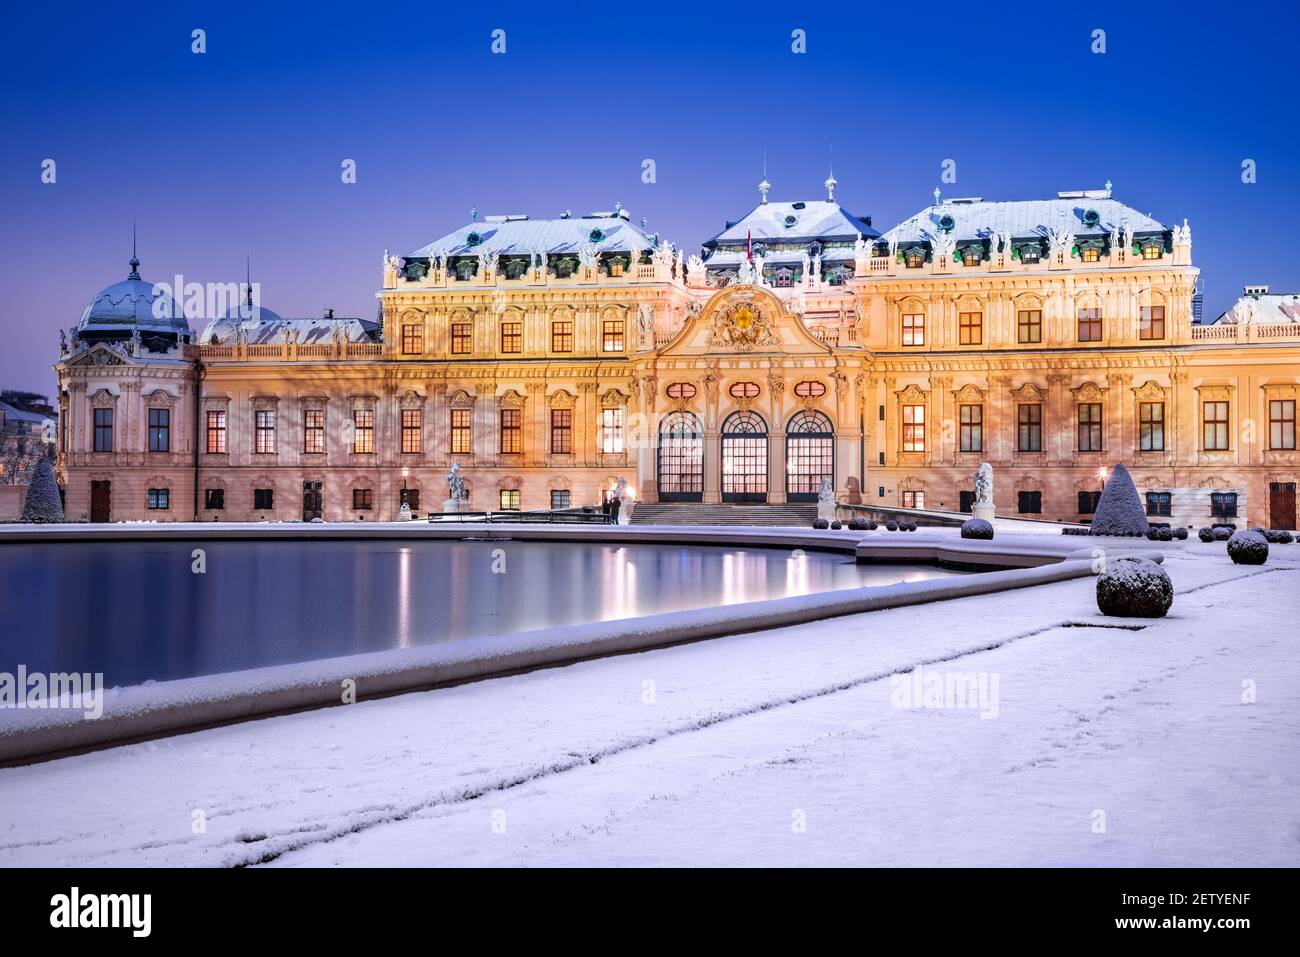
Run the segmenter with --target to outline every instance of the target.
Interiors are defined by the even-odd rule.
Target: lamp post
[[[1098,476],[1102,482],[1103,489],[1109,473],[1107,467],[1103,466],[1098,469]]]

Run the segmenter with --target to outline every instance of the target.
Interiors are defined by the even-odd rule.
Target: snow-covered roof
[[[927,241],[939,232],[941,217],[950,216],[954,222],[950,233],[958,242],[985,239],[995,232],[1009,232],[1013,239],[1043,237],[1052,229],[1067,229],[1077,236],[1106,235],[1127,223],[1135,234],[1166,231],[1166,227],[1158,221],[1114,199],[1081,196],[1046,200],[1005,201],[961,200],[942,202],[927,208],[885,232],[883,239],[902,244]],[[1085,224],[1085,216],[1091,209],[1099,215],[1096,225]]]
[[[260,319],[219,318],[210,322],[199,335],[199,343],[205,345],[228,344],[234,340],[238,329],[243,328],[249,344],[276,345],[288,342],[290,331],[297,329],[299,345],[334,342],[339,329],[350,343],[365,343],[377,341],[379,326],[376,321],[353,318],[283,319],[263,308]],[[276,318],[266,319],[267,313]]]
[[[1242,296],[1235,305],[1214,320],[1214,324],[1229,324],[1246,323],[1269,324],[1292,323],[1300,322],[1300,293],[1266,293]]]
[[[440,250],[449,255],[477,255],[481,252],[496,252],[503,255],[527,255],[541,250],[549,254],[576,254],[580,248],[591,244],[600,253],[643,251],[655,248],[657,240],[621,213],[607,213],[588,216],[536,220],[525,217],[489,217],[484,221],[474,221],[407,254],[407,258],[425,258]],[[470,241],[476,234],[478,242]]]
[[[40,425],[52,417],[51,415],[23,410],[4,402],[0,402],[0,420],[7,422],[21,422],[33,425]]]
[[[726,228],[703,244],[707,248],[746,242],[747,238],[755,242],[806,242],[835,239],[854,240],[858,237],[873,238],[881,234],[861,219],[849,213],[835,201],[812,201],[762,202],[737,222],[727,224]]]
[[[748,258],[745,249],[717,251],[708,258],[707,265],[710,269],[737,266]],[[797,265],[802,262],[802,254],[805,250],[768,250],[763,253],[763,261],[766,266],[781,264]],[[852,247],[824,248],[821,255],[823,264],[853,261],[855,254]]]
[[[78,326],[79,331],[100,331],[133,330],[188,333],[190,328],[181,308],[162,288],[142,279],[138,271],[139,262],[133,257],[127,279],[106,287],[93,298],[84,311]]]

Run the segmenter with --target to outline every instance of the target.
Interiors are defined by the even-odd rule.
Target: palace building
[[[460,463],[473,510],[560,509],[599,503],[622,475],[639,502],[778,503],[814,501],[823,476],[831,478],[840,503],[968,511],[978,464],[994,465],[997,514],[1087,522],[1110,466],[1128,466],[1155,522],[1296,527],[1296,393],[1300,385],[1300,310],[1295,299],[1254,287],[1214,324],[1192,322],[1197,283],[1189,226],[1163,224],[1116,200],[1108,187],[1024,202],[942,197],[884,233],[837,203],[832,175],[824,201],[772,202],[764,179],[758,205],[688,256],[621,209],[541,220],[515,215],[479,217],[404,256],[383,256],[378,321],[336,317],[285,319],[254,302],[250,285],[219,318],[196,318],[141,276],[133,257],[129,278],[98,293],[60,349],[58,469],[72,520],[391,520],[404,500],[416,514],[442,510],[448,467]]]

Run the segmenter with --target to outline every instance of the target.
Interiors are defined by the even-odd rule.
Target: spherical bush
[[[1182,541],[1188,539],[1188,528],[1181,526],[1172,529],[1172,536],[1174,539]]]
[[[971,519],[964,522],[961,528],[960,534],[962,539],[992,540],[994,536],[993,526],[987,521],[982,519]]]
[[[1266,562],[1269,550],[1269,545],[1263,534],[1253,530],[1236,532],[1228,539],[1227,550],[1228,554],[1234,563],[1246,565],[1261,565]]]
[[[1264,532],[1266,540],[1271,544],[1289,544],[1293,542],[1294,537],[1291,531],[1279,529],[1272,529]]]
[[[850,530],[859,531],[864,531],[868,530],[868,526],[866,520],[855,518],[848,521],[847,526]]]
[[[834,520],[830,522],[830,528],[834,530],[838,530],[842,528],[842,523],[838,520]]]
[[[1108,562],[1106,568],[1098,578],[1096,589],[1096,598],[1099,610],[1106,616],[1156,618],[1165,616],[1173,602],[1172,584],[1166,571],[1158,564],[1147,559],[1133,558],[1120,558]]]
[[[1207,527],[1203,527],[1199,529],[1197,534],[1200,541],[1207,543],[1214,541],[1215,536],[1213,530]]]
[[[1174,537],[1174,533],[1172,529],[1166,526],[1158,529],[1158,540],[1162,542],[1168,542],[1172,541]]]
[[[918,529],[918,523],[913,520],[908,522],[907,530],[911,532],[916,532]]]
[[[878,530],[879,526],[879,521],[872,519],[867,520],[867,529],[871,531]]]
[[[1215,541],[1229,541],[1235,533],[1233,530],[1225,526],[1215,526],[1213,529],[1213,537]]]
[[[1147,531],[1146,536],[1150,541],[1159,541],[1159,528],[1156,526],[1150,526]]]
[[[825,519],[819,518],[814,520],[812,527],[815,529],[829,529],[829,522]]]
[[[886,529],[892,532],[898,530],[898,523],[892,520],[886,522]]]

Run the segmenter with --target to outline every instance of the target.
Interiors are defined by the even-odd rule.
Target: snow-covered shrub
[[[889,531],[897,531],[899,526],[897,522],[891,520],[886,522],[886,529]]]
[[[1158,564],[1147,559],[1125,557],[1111,560],[1097,580],[1096,597],[1099,610],[1108,616],[1152,618],[1164,617],[1174,601],[1172,584],[1166,571]]]
[[[842,528],[842,523],[838,520],[834,520],[830,522],[830,528],[834,530],[838,530]]]
[[[1184,526],[1180,526],[1172,529],[1172,537],[1177,540],[1187,540],[1188,536],[1188,529]]]
[[[913,520],[909,520],[907,524],[907,531],[914,532],[918,531],[918,523]]]
[[[1145,536],[1152,541],[1158,541],[1159,537],[1159,527],[1154,525],[1150,525]]]
[[[1117,464],[1106,482],[1098,502],[1091,526],[1091,534],[1095,536],[1141,536],[1146,534],[1149,526],[1144,505],[1126,468],[1121,464]]]
[[[1090,535],[1090,529],[1086,527],[1067,526],[1067,527],[1062,528],[1062,534],[1075,536],[1086,535]]]
[[[1261,565],[1266,562],[1269,551],[1269,545],[1265,537],[1260,532],[1253,530],[1235,532],[1227,542],[1227,551],[1233,562],[1237,564],[1252,565]]]
[[[994,536],[993,526],[986,520],[973,518],[964,522],[959,533],[963,539],[992,540]]]
[[[1274,529],[1265,531],[1266,540],[1271,544],[1291,544],[1294,540],[1294,535],[1290,530]]]
[[[52,462],[48,459],[41,458],[35,466],[27,491],[24,505],[19,521],[23,523],[60,523],[65,520]]]
[[[873,519],[869,519],[867,525],[868,523],[868,530],[874,531],[879,529],[879,522]]]
[[[1214,530],[1208,527],[1203,527],[1198,530],[1197,534],[1200,541],[1208,543],[1214,541]]]
[[[1153,525],[1148,528],[1147,536],[1149,540],[1167,542],[1172,540],[1174,536],[1173,530],[1167,526],[1159,526]]]
[[[1214,526],[1213,530],[1213,536],[1215,541],[1227,541],[1234,535],[1234,529],[1227,526]]]
[[[868,524],[865,519],[857,518],[853,518],[848,521],[847,525],[848,529],[856,531],[868,531]]]
[[[828,529],[830,524],[828,520],[822,518],[818,518],[813,521],[812,527],[815,529]]]

